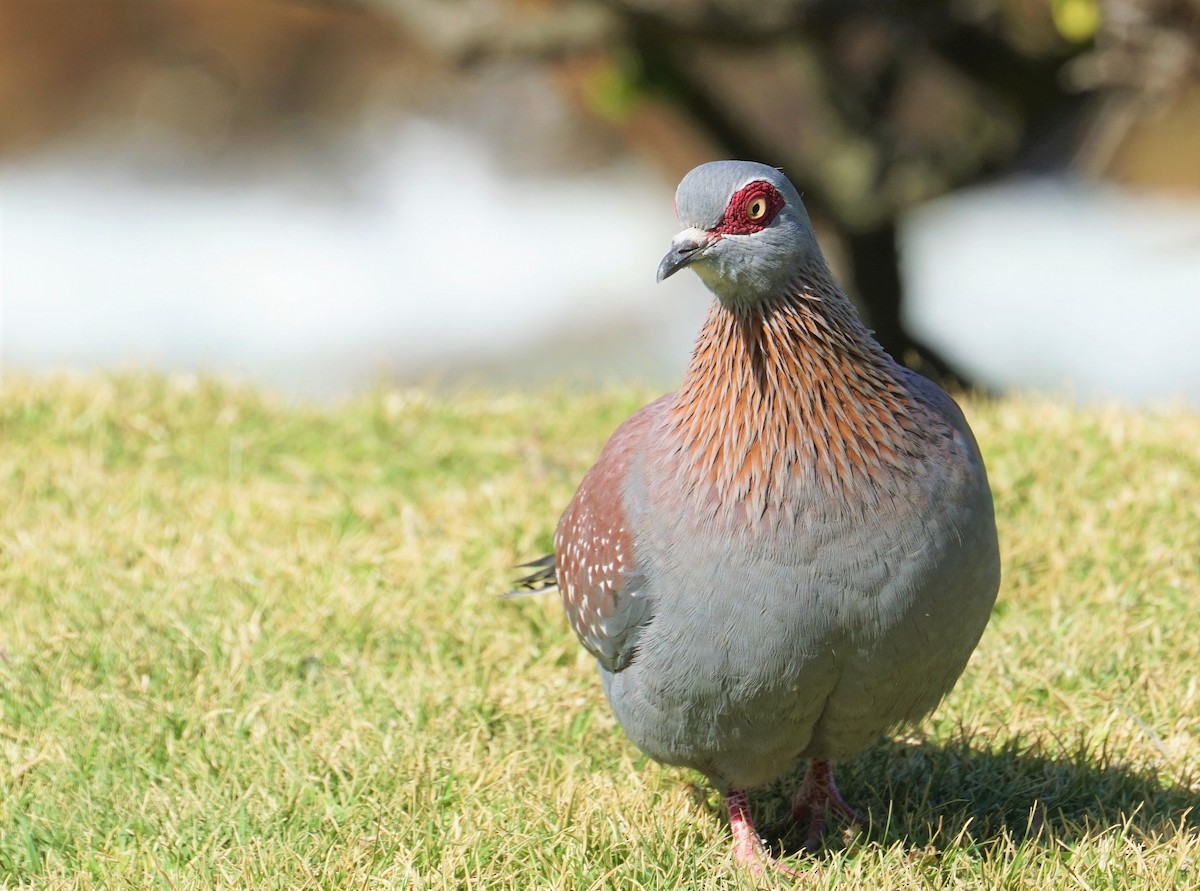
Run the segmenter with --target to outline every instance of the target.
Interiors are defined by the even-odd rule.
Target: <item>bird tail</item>
[[[534,572],[513,581],[516,588],[501,595],[506,598],[531,594],[548,593],[559,590],[556,573],[555,556],[550,554],[538,559],[519,565],[518,569],[533,568]]]

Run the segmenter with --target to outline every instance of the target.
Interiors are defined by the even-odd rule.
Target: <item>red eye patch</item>
[[[713,232],[723,235],[737,235],[750,234],[760,231],[771,223],[785,204],[784,200],[775,188],[765,181],[755,181],[745,186],[732,196],[720,222]]]

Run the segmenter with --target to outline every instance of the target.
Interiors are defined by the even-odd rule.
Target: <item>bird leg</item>
[[[827,809],[852,822],[863,822],[862,816],[843,799],[835,783],[831,761],[821,759],[812,759],[809,764],[793,803],[791,817],[796,824],[806,825],[808,830],[805,843],[806,850],[814,850],[820,846]]]
[[[734,856],[737,863],[747,867],[754,873],[760,873],[767,867],[789,878],[799,878],[803,872],[783,863],[771,855],[762,839],[757,833],[751,815],[746,791],[741,790],[731,790],[725,797],[734,844]]]

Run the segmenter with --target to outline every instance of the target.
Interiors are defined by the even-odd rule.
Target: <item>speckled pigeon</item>
[[[777,779],[805,758],[810,760],[792,811],[817,843],[827,809],[854,817],[833,781],[832,763],[855,756],[891,726],[924,717],[954,685],[985,628],[999,585],[999,556],[991,495],[980,453],[961,411],[940,388],[897,363],[877,344],[828,270],[795,187],[775,167],[723,160],[692,169],[677,188],[676,211],[683,226],[657,270],[659,281],[689,266],[715,295],[681,387],[632,415],[613,435],[558,523],[553,554],[522,582],[529,588],[558,587],[571,627],[598,663],[604,689],[619,724],[641,750],[661,762],[705,773],[726,799],[736,858],[756,869],[774,862],[754,828],[745,791]]]

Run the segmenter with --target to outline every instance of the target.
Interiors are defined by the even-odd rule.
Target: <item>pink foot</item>
[[[734,841],[734,855],[737,862],[757,874],[768,868],[790,878],[798,878],[803,875],[802,871],[783,863],[771,855],[756,830],[751,816],[746,792],[739,790],[733,790],[724,797],[729,814],[730,825]]]
[[[796,824],[807,824],[808,831],[804,847],[812,851],[820,846],[827,811],[831,811],[851,822],[864,823],[863,817],[843,799],[834,781],[832,764],[828,760],[813,759],[809,765],[793,803],[791,815]]]

